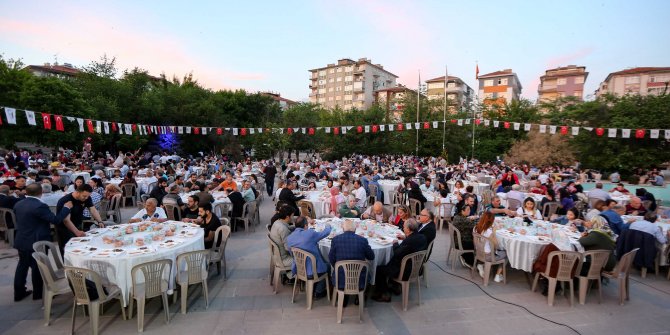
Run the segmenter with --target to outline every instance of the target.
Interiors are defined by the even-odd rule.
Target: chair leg
[[[534,292],[536,291],[537,285],[539,279],[540,273],[538,273],[540,272],[536,273],[531,287],[531,291]]]
[[[125,320],[127,320],[126,315],[126,311],[124,306],[123,305],[123,300],[122,296],[119,296],[118,299],[122,315],[122,319]]]
[[[364,292],[360,292],[358,293],[359,305],[359,323],[362,323],[362,315],[364,311],[364,306],[365,296],[364,298],[365,293]]]
[[[297,286],[299,281],[298,278],[295,278],[294,280],[294,284],[292,298],[291,302],[294,303],[295,303],[295,298]]]
[[[202,285],[203,293],[205,298],[206,304],[206,309],[208,309],[208,305],[209,300],[208,295],[208,290],[207,279],[203,280]]]
[[[311,310],[312,306],[313,297],[314,285],[314,280],[307,280],[305,286],[307,306],[307,310]]]
[[[402,301],[403,311],[407,311],[408,306],[409,294],[409,281],[403,281],[402,283],[401,281],[402,293]]]
[[[553,306],[555,295],[555,291],[557,282],[556,279],[552,278],[547,278],[549,282],[548,289],[548,304],[549,306]]]
[[[569,291],[570,297],[570,306],[573,307],[574,299],[574,284],[572,280],[570,280],[569,283],[570,293]]]
[[[484,265],[484,276],[483,280],[484,286],[488,286],[489,280],[490,280],[491,264],[490,262],[485,262]]]
[[[421,304],[421,287],[420,278],[417,278],[417,286],[418,302],[419,307]]]
[[[99,331],[100,306],[101,305],[97,302],[90,302],[89,305],[89,315],[91,322],[92,335],[97,335]]]
[[[145,305],[146,301],[145,299],[138,299],[137,303],[138,323],[138,332],[143,332],[144,318]]]
[[[641,272],[641,278],[646,278],[647,270],[647,268],[646,267],[642,267]]]
[[[475,259],[473,263],[473,265],[471,269],[471,279],[474,279],[474,274],[475,270],[477,267],[477,260]],[[452,263],[452,272],[453,270],[453,261]]]
[[[329,302],[331,298],[330,293],[330,284],[328,275],[326,275],[326,283],[327,297],[329,300]]]
[[[73,302],[72,314],[71,327],[71,335],[74,335],[75,322],[76,314],[76,309],[77,305],[76,302],[77,301]]]
[[[602,278],[598,278],[600,279],[596,279],[598,287],[598,302],[600,305],[602,298]]]
[[[223,270],[224,280],[227,280],[227,264],[225,256],[225,251],[222,257],[222,262]]]
[[[164,292],[162,294],[162,299],[164,312],[165,314],[166,324],[169,324],[170,322],[170,317],[168,299],[167,294],[168,293]]]
[[[428,268],[424,263],[423,268],[423,275],[425,282],[426,288],[429,288],[428,273]]]
[[[629,301],[630,299],[629,282],[629,278],[627,274],[624,279],[625,281],[625,300]]]
[[[345,296],[343,291],[337,291],[338,304],[337,305],[337,323],[342,323],[343,305],[343,303]]]
[[[188,285],[186,284],[180,284],[181,306],[181,314],[186,314],[187,305]]]
[[[50,322],[51,307],[52,307],[53,294],[50,291],[44,290],[44,295],[45,293],[44,300],[44,308],[45,326],[49,326]]]
[[[507,262],[505,262],[501,265],[503,268],[503,272],[502,270],[503,276],[503,282],[506,286],[506,268]]]
[[[134,307],[134,301],[135,299],[132,293],[131,292],[129,300],[128,313],[128,318],[131,319],[132,319]],[[139,310],[139,305],[138,308]]]
[[[452,253],[452,249],[454,249],[450,246],[448,250],[447,258],[447,264],[448,266],[451,261],[452,273],[454,270],[454,266],[452,258],[451,260]]]
[[[587,288],[589,281],[586,277],[579,277],[579,286],[578,290],[579,298],[579,304],[584,305],[585,303],[586,296],[587,292]]]

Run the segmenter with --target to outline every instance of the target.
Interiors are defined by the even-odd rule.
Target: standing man
[[[268,161],[268,166],[264,167],[263,172],[265,175],[266,191],[267,189],[268,196],[273,196],[274,185],[275,181],[275,177],[277,173],[277,170],[272,161]]]
[[[102,220],[90,197],[93,190],[91,186],[87,184],[82,184],[75,189],[75,191],[62,197],[57,204],[57,212],[60,213],[65,203],[72,202],[72,207],[70,211],[70,215],[63,219],[63,225],[56,225],[56,231],[58,235],[59,245],[62,254],[64,254],[64,247],[71,238],[85,236],[84,230],[87,230],[91,227],[83,227],[83,213],[84,209],[88,209],[92,219],[96,221],[98,226],[104,227]]]
[[[63,219],[68,216],[73,205],[71,201],[64,202],[61,207],[57,216],[53,214],[47,205],[40,200],[42,193],[42,189],[40,184],[31,184],[26,187],[26,198],[15,205],[14,208],[17,220],[14,246],[18,251],[19,259],[15,273],[14,284],[14,301],[19,301],[33,293],[33,300],[38,300],[42,298],[43,284],[36,261],[32,257],[33,250],[32,245],[38,241],[51,241],[51,223],[59,227]],[[26,280],[29,267],[31,271],[32,284],[34,292],[26,289]]]

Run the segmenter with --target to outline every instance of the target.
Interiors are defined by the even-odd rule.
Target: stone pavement
[[[445,266],[448,237],[446,229],[438,234],[429,269],[429,288],[421,287],[421,306],[417,305],[416,285],[411,286],[409,310],[403,313],[400,298],[395,296],[391,304],[367,300],[362,324],[357,321],[358,306],[345,307],[343,324],[336,324],[336,309],[325,299],[315,301],[312,311],[306,310],[304,292],[291,304],[291,287],[284,285],[278,295],[273,294],[268,278],[269,253],[264,226],[272,215],[273,203],[266,198],[261,209],[262,226],[252,233],[237,232],[232,235],[227,247],[228,279],[224,280],[212,271],[209,281],[210,305],[205,310],[204,298],[200,298],[200,289],[197,285],[190,290],[188,314],[179,314],[179,304],[170,304],[171,324],[165,325],[159,298],[149,302],[146,310],[144,334],[174,334],[417,334],[576,334],[670,334],[670,282],[665,277],[667,268],[657,277],[652,274],[641,280],[635,271],[630,284],[631,300],[623,306],[618,305],[618,287],[615,282],[604,287],[602,304],[597,303],[597,291],[592,291],[584,305],[569,306],[567,298],[557,297],[553,307],[547,305],[547,299],[538,292],[531,292],[523,272],[508,269],[508,281],[506,285],[493,282],[485,288],[444,272],[438,267],[451,270]],[[14,304],[12,283],[17,259],[15,251],[0,244],[0,334],[65,334],[70,332],[71,296],[61,296],[54,299],[51,326],[45,327],[40,303],[28,299]],[[101,332],[107,334],[136,333],[137,319],[122,321],[118,302],[105,307],[101,322]],[[76,332],[83,335],[90,332],[89,321],[78,309]],[[470,273],[458,265],[454,274],[469,279]],[[123,218],[129,218],[137,209],[127,208],[123,210]],[[498,299],[523,306],[519,307],[496,300]],[[576,331],[552,322],[567,324]],[[476,275],[474,282],[481,283],[481,279]]]

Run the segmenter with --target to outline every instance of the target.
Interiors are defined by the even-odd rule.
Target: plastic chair
[[[138,323],[138,332],[143,332],[145,306],[146,300],[154,297],[161,296],[164,310],[166,323],[169,324],[170,320],[169,314],[169,307],[167,295],[169,284],[167,279],[171,271],[172,261],[167,259],[143,263],[136,265],[131,269],[132,288],[130,293],[129,310],[128,318],[132,318],[133,312],[133,304],[136,299],[137,303]],[[137,272],[141,272],[144,279],[144,283],[137,283]]]
[[[236,222],[242,221],[245,227],[245,232],[249,233],[251,227],[255,232],[255,228],[253,223],[256,209],[256,202],[248,202],[244,204],[242,216],[235,218]]]
[[[175,221],[181,221],[181,214],[180,209],[178,205],[174,205],[170,203],[164,203],[163,206],[165,210],[168,220]]]
[[[488,286],[490,275],[492,265],[500,264],[503,268],[503,281],[506,285],[506,265],[507,261],[506,258],[496,260],[495,254],[492,241],[488,238],[474,232],[473,233],[473,237],[475,256],[474,263],[471,269],[471,278],[474,278],[474,272],[477,267],[477,262],[480,262],[484,264],[484,273],[483,280],[484,286]],[[492,250],[489,254],[485,252],[485,245],[488,240]]]
[[[58,279],[65,278],[63,258],[60,252],[60,250],[57,244],[49,241],[40,241],[33,243],[33,250],[36,252],[41,253],[45,255],[49,258],[50,269],[52,269],[54,273],[55,278]]]
[[[428,268],[426,265],[427,261],[428,262],[430,255],[431,257],[434,241],[435,240],[431,241],[426,250],[426,255],[422,263],[420,272],[420,276],[424,279],[426,287],[427,288],[429,287],[428,282]]]
[[[332,301],[333,306],[337,301],[337,323],[342,323],[343,305],[345,295],[357,295],[359,302],[359,322],[362,322],[362,316],[364,309],[364,297],[369,271],[369,264],[367,261],[353,260],[347,260],[343,261],[338,261],[334,266],[335,279],[334,284],[334,289]],[[342,290],[339,289],[339,269],[342,268],[344,273],[344,278],[345,284]],[[363,289],[360,289],[360,278],[363,271],[367,274],[364,279]]]
[[[279,291],[280,279],[282,273],[291,272],[292,270],[291,266],[285,266],[282,261],[281,256],[280,250],[277,244],[272,240],[268,233],[268,237],[271,248],[271,252],[272,256],[271,264],[273,264],[272,276],[273,276],[272,284],[274,287],[274,292],[276,295]]]
[[[232,211],[232,203],[219,203],[214,206],[213,210],[215,214],[220,220],[225,218],[229,220],[230,214],[231,209]]]
[[[110,204],[110,201],[106,198],[102,198],[104,199],[101,199],[98,205],[98,211],[100,215],[102,220],[105,221],[108,219],[108,212]]]
[[[207,267],[209,254],[209,250],[200,250],[183,253],[177,256],[175,265],[176,281],[180,286],[181,302],[181,314],[186,314],[188,290],[188,286],[195,284],[202,284],[203,292],[206,302],[206,310],[208,307],[208,295],[207,276],[208,278]],[[176,302],[177,295],[175,290],[175,292],[173,300]]]
[[[373,184],[369,184],[368,186],[369,194],[367,202],[369,204],[374,204],[377,200],[377,196],[376,198],[377,192],[377,185]]]
[[[45,253],[39,252],[35,252],[31,255],[37,263],[44,285],[43,293],[44,301],[44,310],[45,326],[49,326],[53,297],[57,295],[66,294],[72,292],[64,276],[59,278],[55,274],[55,270],[52,268],[50,259]]]
[[[120,194],[115,194],[110,201],[110,204],[107,211],[107,217],[113,216],[113,221],[118,224],[122,223],[121,213],[120,209],[122,200],[122,195]]]
[[[136,205],[136,200],[137,188],[135,184],[126,184],[122,185],[122,202],[121,204],[124,208],[126,205],[126,200],[130,199],[134,207],[135,203]]]
[[[519,208],[521,207],[521,202],[517,199],[508,198],[507,200],[508,206],[507,206],[509,210],[515,211]]]
[[[14,244],[14,238],[15,228],[9,228],[7,222],[8,215],[12,223],[16,224],[16,219],[14,211],[12,209],[4,208],[0,208],[0,232],[4,232],[5,238],[11,248]]]
[[[438,230],[441,231],[443,227],[444,222],[448,222],[452,220],[453,216],[453,214],[452,216],[454,204],[450,203],[446,203],[448,204],[442,204],[438,205],[436,217],[438,225]]]
[[[210,250],[209,265],[216,264],[218,273],[220,276],[221,272],[222,263],[223,265],[224,280],[227,278],[226,271],[227,273],[227,268],[225,256],[225,250],[228,239],[231,233],[231,229],[229,225],[222,225],[216,229],[215,233],[213,246]]]
[[[298,287],[298,282],[301,281],[305,282],[306,290],[307,310],[311,310],[312,305],[314,284],[325,279],[326,283],[327,295],[329,300],[331,299],[330,292],[330,284],[327,272],[319,276],[316,267],[316,258],[313,254],[298,248],[291,248],[291,252],[293,255],[295,264],[296,264],[297,273],[294,284],[292,299],[293,304],[295,301],[296,290]],[[307,262],[308,260],[311,264],[313,275],[308,277],[307,272]]]
[[[612,272],[602,272],[603,276],[609,279],[618,279],[619,285],[620,305],[624,305],[624,300],[629,300],[629,275],[632,264],[636,254],[639,250],[639,248],[635,248],[622,256]]]
[[[66,276],[70,284],[75,297],[72,312],[72,324],[71,333],[74,333],[76,314],[76,309],[77,305],[88,305],[90,320],[91,318],[91,327],[93,335],[97,335],[99,331],[99,322],[101,305],[113,299],[118,299],[121,305],[121,309],[123,320],[126,320],[125,309],[123,306],[123,298],[120,288],[114,285],[106,286],[107,294],[103,288],[102,281],[98,273],[88,269],[66,266],[65,269]],[[86,281],[87,279],[93,282],[98,296],[97,300],[91,300],[87,288]]]
[[[408,304],[410,283],[416,280],[418,292],[418,304],[421,305],[421,299],[419,275],[421,270],[423,261],[426,257],[427,251],[423,250],[404,256],[402,260],[399,274],[397,278],[393,278],[392,280],[400,284],[402,288],[402,300],[403,310],[407,312]],[[411,270],[410,274],[407,280],[403,280],[403,275],[408,262],[410,262]]]
[[[451,261],[452,272],[454,271],[455,265],[455,260],[459,258],[464,254],[469,253],[474,253],[474,250],[467,250],[463,248],[461,234],[459,230],[450,222],[448,224],[448,232],[450,237],[450,243],[447,258],[447,265]],[[451,256],[453,252],[453,257]]]
[[[545,271],[544,273],[536,273],[531,289],[533,292],[536,290],[538,281],[540,276],[547,278],[549,282],[548,289],[548,304],[553,307],[556,285],[560,280],[562,287],[566,281],[569,283],[570,291],[570,306],[573,307],[574,297],[574,286],[573,282],[574,274],[579,274],[581,269],[582,257],[582,253],[571,251],[554,251],[548,254],[548,260]],[[550,273],[552,263],[555,257],[558,259],[558,269],[555,277],[552,277]]]
[[[421,210],[421,203],[419,200],[410,198],[409,201],[410,216],[418,216]]]
[[[584,257],[590,257],[590,267],[586,276],[578,275],[579,283],[579,304],[584,305],[588,288],[591,280],[595,281],[598,286],[598,302],[600,303],[602,299],[602,294],[601,273],[603,268],[607,262],[611,251],[607,250],[591,250],[584,253]]]
[[[543,218],[548,221],[551,217],[552,216],[557,213],[560,203],[558,202],[548,202],[543,205],[542,212]]]
[[[147,190],[145,194],[150,194],[153,189],[157,186],[157,182],[153,182],[147,185]]]

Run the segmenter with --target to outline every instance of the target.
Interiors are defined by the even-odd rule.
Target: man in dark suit
[[[277,173],[277,170],[272,161],[268,161],[268,165],[262,170],[265,175],[266,189],[268,196],[273,196],[275,177]]]
[[[418,219],[419,223],[419,228],[418,232],[426,237],[426,241],[427,245],[431,243],[435,238],[436,236],[436,227],[434,222],[435,216],[431,211],[427,209],[423,209],[420,214]]]
[[[0,185],[0,208],[13,209],[15,204],[21,199],[10,195],[10,187],[7,185]],[[11,221],[11,218],[8,214],[5,219],[7,224],[7,229],[14,229],[14,222]]]
[[[345,220],[342,225],[343,233],[333,238],[331,242],[331,248],[328,256],[331,266],[335,266],[336,262],[346,260],[374,260],[375,256],[366,238],[359,236],[355,234],[356,228],[356,224],[350,220]],[[345,278],[344,269],[340,267],[337,287],[344,290]],[[359,288],[362,289],[365,285],[366,273],[362,271],[359,283]],[[344,305],[347,306],[348,296],[345,296]],[[335,278],[334,273],[332,278]]]
[[[299,216],[300,212],[297,205],[297,201],[301,200],[305,198],[305,196],[296,196],[293,192],[296,186],[296,182],[289,180],[287,182],[287,186],[281,190],[279,197],[279,201],[283,201],[294,209],[294,215]]]
[[[389,279],[399,277],[402,258],[412,253],[424,250],[427,248],[426,237],[422,234],[418,233],[418,225],[415,221],[411,220],[404,224],[403,230],[406,236],[401,244],[394,243],[393,250],[393,255],[388,264],[376,267],[376,291],[372,299],[379,302],[391,302],[391,297],[388,291],[388,283]],[[411,266],[406,266],[404,276],[407,276],[411,271]]]
[[[71,202],[66,202],[58,215],[54,215],[46,204],[40,201],[42,193],[42,186],[36,183],[26,186],[26,198],[18,203],[14,206],[17,221],[16,226],[16,232],[14,246],[18,251],[19,259],[15,273],[14,284],[14,300],[19,301],[31,294],[32,292],[26,289],[26,281],[29,267],[31,270],[32,285],[34,290],[33,299],[37,300],[42,298],[43,284],[36,261],[32,257],[33,250],[32,246],[34,242],[41,241],[51,241],[50,224],[59,225],[68,216],[73,205]]]

